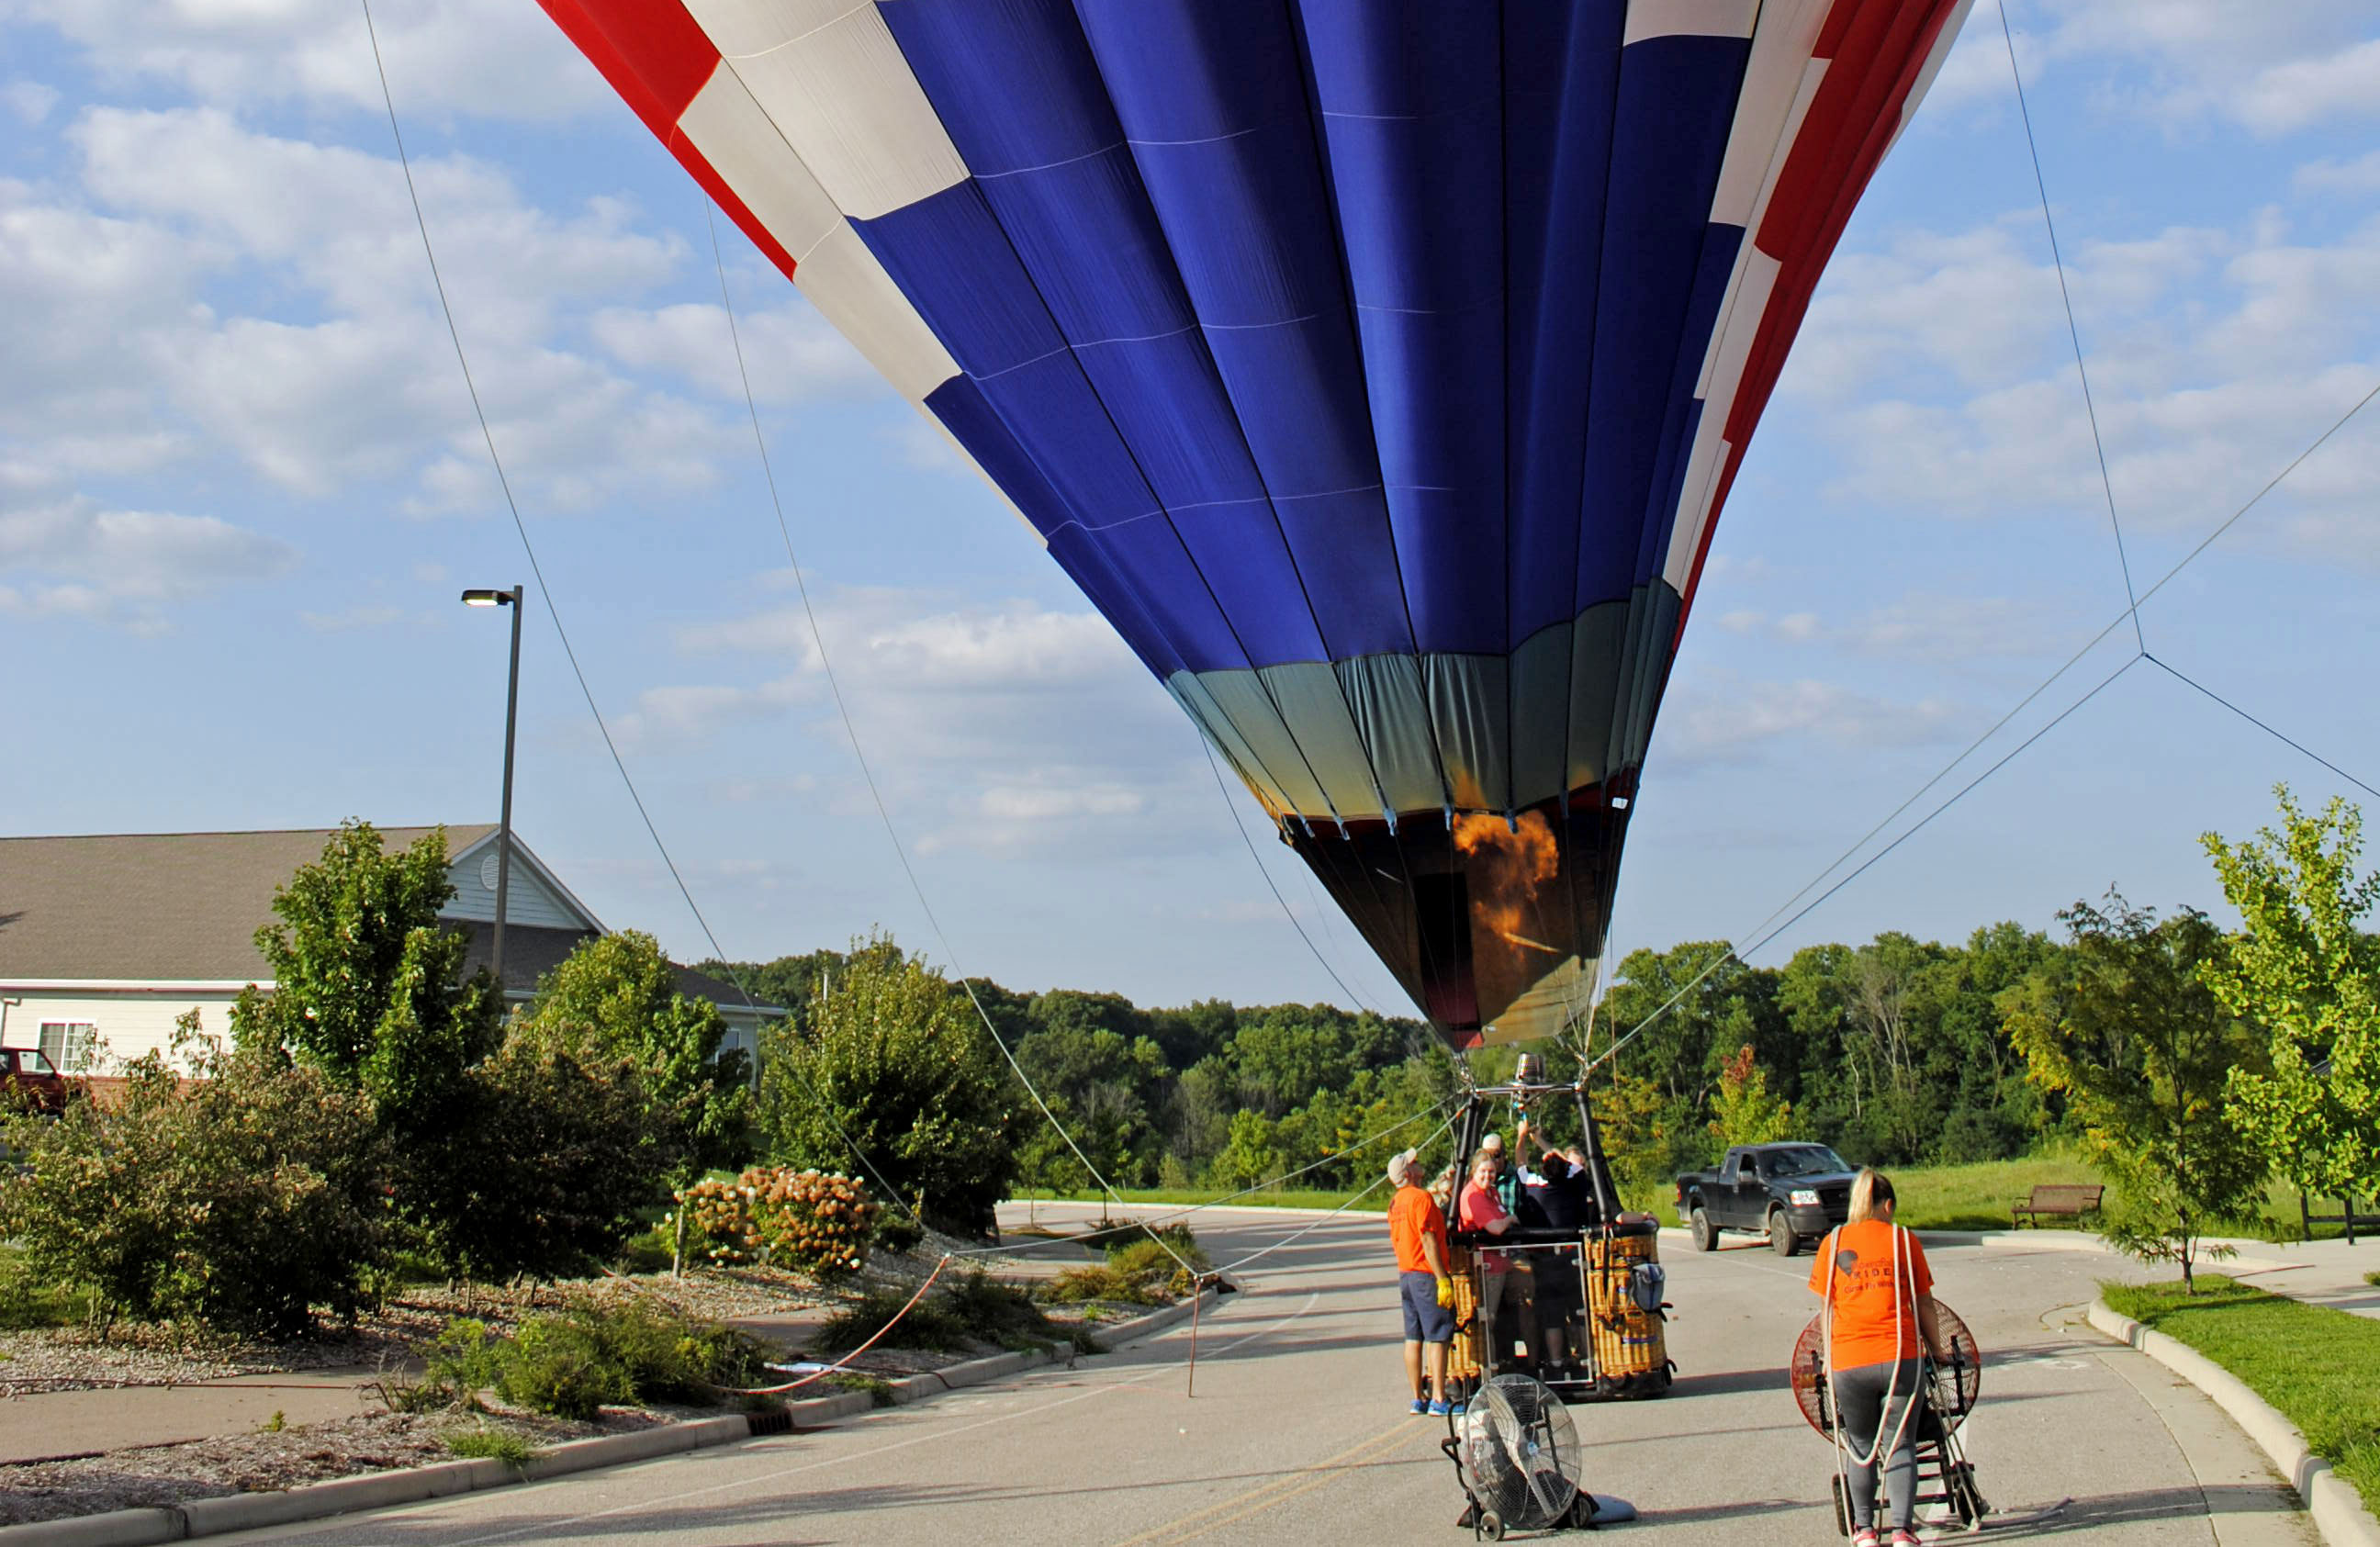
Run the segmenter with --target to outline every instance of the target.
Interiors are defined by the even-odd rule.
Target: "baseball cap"
[[[1387,1165],[1387,1177],[1392,1185],[1402,1185],[1406,1180],[1412,1166],[1417,1158],[1417,1151],[1409,1149],[1391,1156]]]

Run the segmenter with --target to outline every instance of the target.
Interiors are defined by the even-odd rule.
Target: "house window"
[[[97,1035],[95,1023],[76,1021],[44,1021],[40,1023],[38,1044],[40,1052],[55,1069],[64,1071],[79,1071],[89,1067],[96,1048]]]

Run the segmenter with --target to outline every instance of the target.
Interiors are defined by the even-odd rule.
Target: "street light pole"
[[[524,588],[517,585],[506,590],[466,590],[461,598],[467,605],[510,607],[511,635],[497,857],[498,863],[492,949],[492,972],[496,981],[501,1010],[504,990],[504,967],[511,844],[511,812]]]

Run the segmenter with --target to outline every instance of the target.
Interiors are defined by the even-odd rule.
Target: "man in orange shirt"
[[[1387,1176],[1397,1190],[1388,1211],[1390,1236],[1398,1264],[1404,1334],[1404,1359],[1413,1396],[1412,1413],[1444,1416],[1454,1410],[1446,1399],[1445,1385],[1448,1348],[1454,1330],[1445,1220],[1432,1195],[1420,1185],[1416,1152],[1409,1150],[1390,1157]]]
[[[1877,1463],[1885,1462],[1885,1484],[1894,1520],[1893,1547],[1914,1547],[1914,1407],[1921,1387],[1920,1348],[1940,1360],[1947,1357],[1932,1293],[1933,1280],[1921,1243],[1892,1223],[1896,1199],[1889,1180],[1869,1167],[1860,1173],[1852,1188],[1848,1223],[1830,1233],[1816,1254],[1809,1287],[1825,1299],[1829,1337],[1827,1357],[1853,1519],[1852,1547],[1877,1547],[1875,1516]]]

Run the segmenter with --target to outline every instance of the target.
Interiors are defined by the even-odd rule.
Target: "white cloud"
[[[2233,91],[2230,105],[2234,113],[2251,127],[2270,134],[2300,129],[2329,117],[2367,118],[2380,115],[2380,37],[2339,52],[2291,60],[2260,69]]]
[[[903,829],[921,853],[962,848],[989,852],[1072,846],[1141,852],[1204,839],[1176,831],[1153,832],[1141,818],[1163,804],[1199,800],[1212,786],[1191,728],[1104,621],[1089,611],[1055,611],[1020,601],[978,603],[911,589],[830,587],[812,578],[822,634],[860,743]],[[822,695],[824,672],[800,609],[778,608],[681,631],[679,644],[689,652],[785,658],[795,663],[795,676],[760,686],[677,690],[681,733],[687,738],[802,703],[794,684]],[[844,726],[822,695],[807,709],[808,727],[817,743],[844,757]],[[851,808],[868,810],[863,792]]]
[[[225,451],[284,489],[318,500],[370,480],[415,481],[407,510],[497,512],[502,503],[431,282],[400,171],[393,158],[250,131],[213,108],[136,112],[94,107],[67,131],[101,212],[0,181],[0,289],[18,303],[0,310],[0,349],[13,368],[0,384],[0,443],[57,473],[154,470]],[[647,387],[565,344],[582,308],[668,281],[686,255],[676,236],[639,229],[625,205],[600,199],[561,216],[528,204],[506,174],[462,157],[418,162],[417,175],[480,393],[517,491],[534,511],[584,509],[625,492],[680,490],[710,483],[719,456],[742,453],[734,419]]]
[[[17,79],[0,83],[0,106],[28,127],[41,124],[57,103],[60,94],[55,89],[37,81]]]
[[[2233,232],[2174,226],[2137,239],[2077,243],[2070,280],[2118,506],[2129,530],[2196,532],[2227,514],[2380,379],[2380,219],[2320,243],[2299,238],[2277,212],[2257,212]],[[1960,234],[1897,233],[1876,252],[1845,255],[1828,274],[1779,399],[1815,409],[1818,431],[1839,442],[1841,470],[1835,490],[1891,509],[1989,517],[2055,509],[2103,523],[2107,502],[2050,265],[2012,238],[2013,216]],[[2368,511],[2375,447],[2345,435],[2290,478],[2265,529],[2319,535],[2333,556],[2343,539],[2361,562],[2380,562],[2380,530]]]
[[[735,321],[756,400],[777,404],[889,393],[873,368],[794,290],[794,303],[777,308],[738,313]],[[593,338],[614,360],[638,369],[664,370],[716,398],[742,401],[744,387],[724,308],[717,306],[684,303],[651,310],[609,308],[596,313],[589,324]]]
[[[613,719],[612,729],[623,748],[685,748],[712,734],[728,723],[778,717],[790,707],[815,698],[817,686],[798,677],[786,677],[751,686],[715,684],[662,685],[645,689],[637,695],[633,709]]]
[[[1792,645],[1816,646],[1876,659],[1952,663],[2052,653],[2072,625],[2045,600],[1914,593],[1898,601],[1836,622],[1806,610],[1775,615],[1750,610],[1732,610],[1716,621],[1727,632]]]
[[[2380,112],[2380,48],[2370,6],[2360,0],[2293,0],[2282,5],[2242,4],[2240,0],[2051,0],[2024,6],[2014,42],[2029,92],[2072,88],[2071,78],[2084,76],[2095,107],[2107,114],[2144,119],[2177,133],[2201,131],[2209,118],[2226,119],[2262,135],[2288,134],[2325,121],[2367,118]],[[1929,95],[1924,121],[1939,124],[1961,109],[1979,104],[2013,108],[2014,100],[2000,18],[1988,6],[1978,5]]]
[[[47,25],[85,52],[89,65],[105,78],[159,79],[210,103],[232,104],[293,101],[380,111],[382,96],[360,9],[322,0],[0,0],[0,21]],[[418,0],[373,10],[380,43],[400,114],[453,114],[528,120],[563,118],[600,108],[613,100],[609,89],[552,21],[535,6],[504,0]]]
[[[1955,706],[1936,697],[1902,703],[1822,680],[1755,681],[1731,672],[1706,671],[1672,693],[1661,714],[1657,743],[1664,766],[1687,767],[1753,761],[1773,747],[1803,740],[1843,749],[1923,745],[1940,742],[1952,732],[1961,719]]]
[[[152,629],[163,622],[162,604],[207,595],[227,586],[266,579],[287,570],[296,555],[285,544],[212,517],[104,508],[91,498],[42,489],[34,480],[0,471],[0,611],[92,617]]]
[[[2380,192],[2380,150],[2375,150],[2351,161],[2317,160],[2300,167],[2293,179],[2294,187],[2303,192],[2352,194]]]

